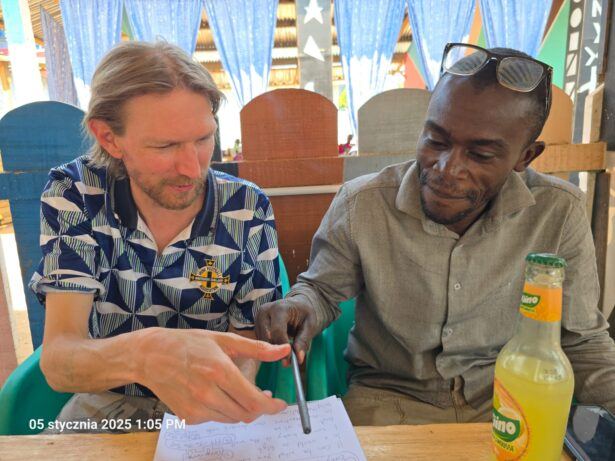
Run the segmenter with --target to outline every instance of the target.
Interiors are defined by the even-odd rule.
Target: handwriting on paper
[[[306,436],[302,430],[297,406],[290,406],[284,411],[276,415],[266,415],[249,424],[240,423],[236,424],[207,423],[179,428],[166,422],[177,417],[166,414],[158,442],[155,461],[210,461],[214,460],[237,461],[365,461],[364,455],[346,412],[340,400],[334,397],[308,403],[312,426],[312,432]]]

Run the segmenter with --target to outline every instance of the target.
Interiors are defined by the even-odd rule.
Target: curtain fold
[[[71,63],[80,106],[86,109],[90,96],[89,88],[94,71],[101,58],[117,43],[121,40],[122,0],[60,0],[60,5]]]
[[[195,52],[197,37],[201,19],[202,0],[124,0],[125,9],[135,39],[143,41],[154,41],[161,38],[180,47],[191,55]]]
[[[408,0],[408,6],[413,38],[416,44],[422,70],[429,90],[433,90],[439,78],[439,73],[444,47],[449,42],[467,42],[475,11],[475,0]]]
[[[343,72],[346,80],[350,116],[352,129],[356,134],[358,124],[357,117],[358,109],[370,98],[383,90],[385,82],[400,31],[405,9],[405,0],[334,0],[334,14]]]
[[[552,4],[552,0],[480,0],[480,6],[487,47],[502,47],[511,48],[522,51],[536,58],[539,51]]]
[[[40,14],[45,46],[45,58],[47,74],[47,82],[49,95],[49,99],[77,106],[79,105],[78,97],[74,83],[72,69],[63,27],[41,6],[40,9]]]
[[[229,76],[234,95],[242,107],[252,99],[267,90],[271,66],[274,37],[277,15],[278,0],[204,0],[205,9],[216,47],[223,65]]]

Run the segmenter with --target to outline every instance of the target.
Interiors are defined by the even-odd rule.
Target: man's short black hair
[[[547,94],[550,98],[550,92],[551,78],[543,78],[537,87],[529,93],[518,92],[519,97],[529,98],[531,102],[531,109],[528,118],[528,126],[530,130],[529,144],[535,141],[541,133],[549,113],[551,102],[547,103]],[[453,77],[468,79],[475,88],[480,90],[485,89],[493,85],[499,85],[496,72],[497,64],[495,61],[491,61],[475,74],[467,76],[460,76],[444,73],[442,80]],[[495,54],[513,57],[521,57],[533,59],[526,53],[520,51],[508,48],[492,48],[488,50]]]

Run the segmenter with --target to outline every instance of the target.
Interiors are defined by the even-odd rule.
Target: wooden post
[[[596,260],[600,285],[602,289],[599,305],[602,308],[606,288],[606,278],[605,280],[608,237],[609,194],[611,175],[606,172],[601,172],[596,175],[592,217],[591,225],[593,232],[594,243],[596,252]]]
[[[12,332],[11,321],[7,299],[1,274],[0,275],[0,387],[2,386],[9,375],[17,366],[17,356]]]
[[[605,49],[607,38],[607,29],[610,0],[586,0],[583,17],[582,38],[580,45],[576,92],[574,115],[574,125],[573,142],[582,142],[585,108],[585,100],[590,92],[598,86],[603,69]]]
[[[606,157],[606,167],[609,172],[611,177],[609,191],[610,196],[608,214],[608,233],[611,241],[607,241],[606,252],[605,280],[610,282],[605,285],[603,296],[602,310],[607,318],[610,316],[609,320],[611,336],[615,339],[615,284],[611,281],[615,280],[615,237],[613,239],[615,222],[615,151],[608,151]]]
[[[605,59],[604,97],[602,110],[601,139],[606,142],[608,151],[615,151],[615,7],[611,7],[608,43],[608,54]],[[612,236],[615,231],[613,227],[615,223],[615,181],[613,181],[614,174],[611,174],[609,214],[609,221],[611,241],[607,243],[606,279],[610,281],[609,286],[605,288],[603,310],[610,319],[610,328],[611,336],[615,338],[615,289],[612,282],[615,275],[615,242]],[[615,171],[615,153],[610,152],[607,156],[607,168],[611,167],[611,171]]]

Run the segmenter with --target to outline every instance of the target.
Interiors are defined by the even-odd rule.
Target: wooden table
[[[473,461],[489,460],[491,451],[490,440],[491,426],[488,422],[479,424],[452,424],[412,426],[364,427],[355,428],[367,459],[377,461],[397,461],[401,460],[428,461],[438,460]],[[4,461],[39,460],[128,460],[152,460],[155,452],[158,437],[158,433],[142,433],[120,435],[95,434],[65,435],[6,436],[0,437],[0,459]],[[562,454],[562,461],[572,460],[566,454]]]

